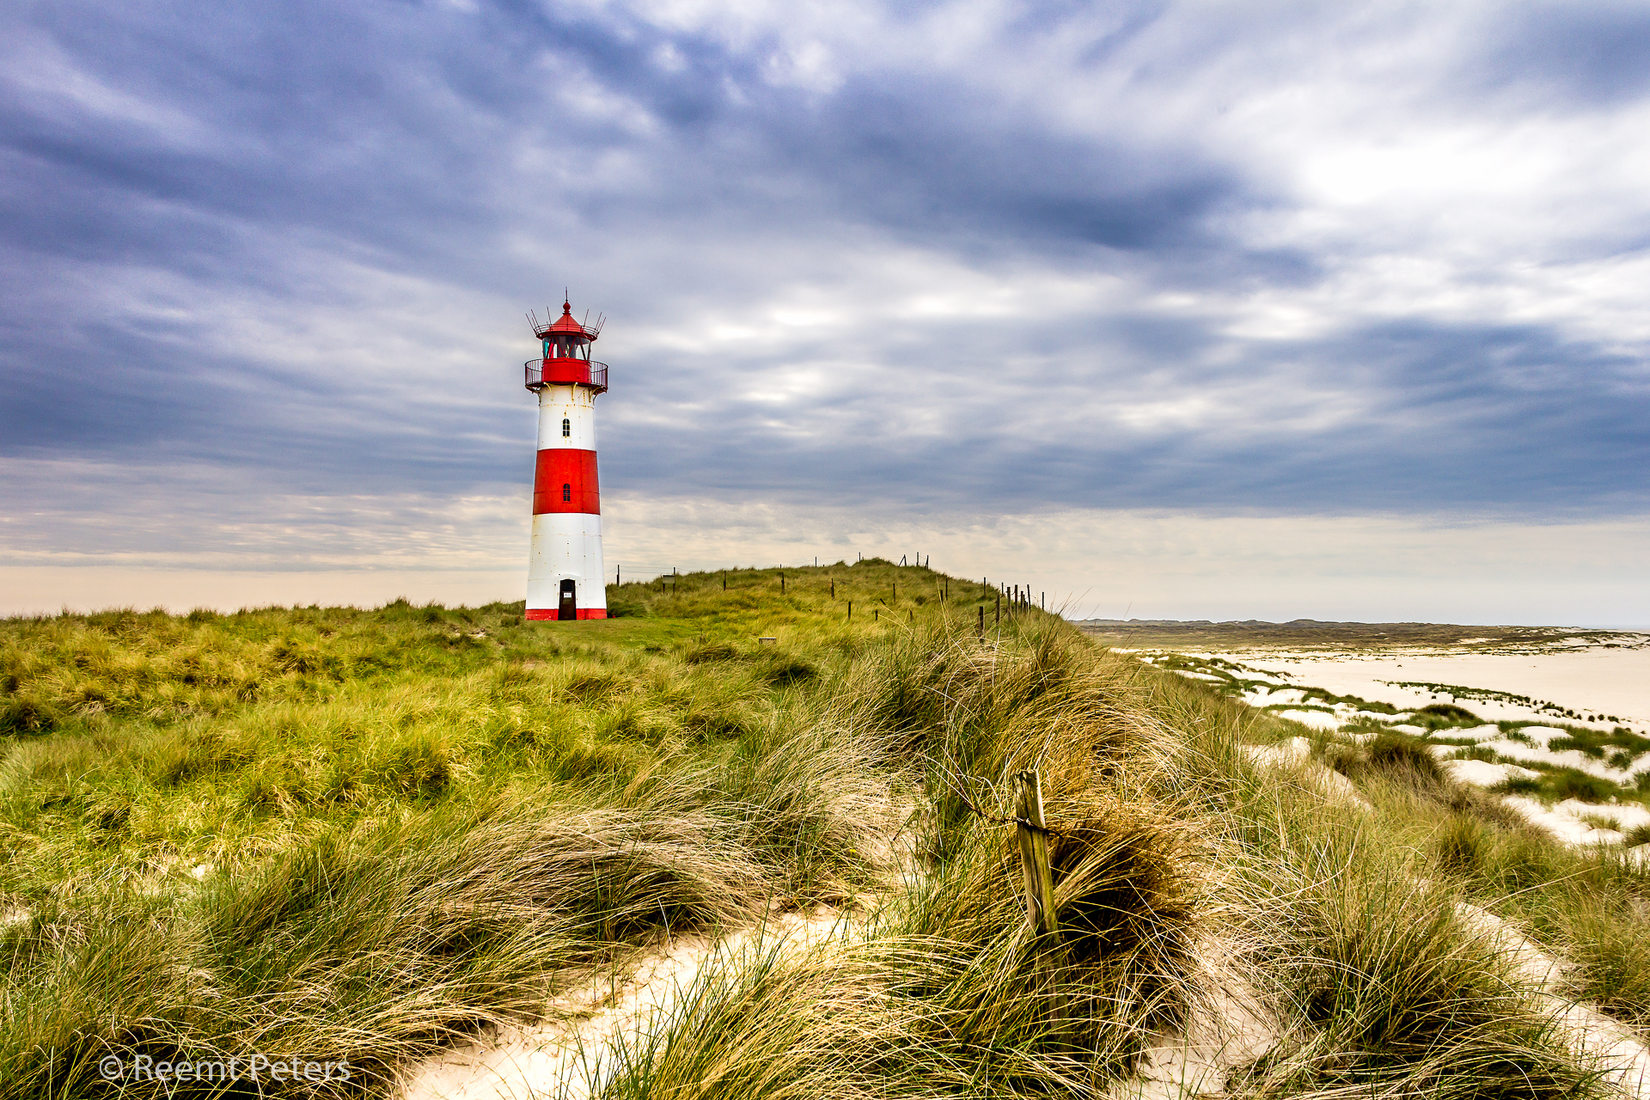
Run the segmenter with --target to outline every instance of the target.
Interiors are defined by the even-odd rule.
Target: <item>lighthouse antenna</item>
[[[605,322],[605,313],[598,314],[594,327],[586,326],[592,337],[595,338],[600,332]]]
[[[537,318],[534,310],[528,310],[526,315],[532,330],[536,335],[540,332],[541,327]]]

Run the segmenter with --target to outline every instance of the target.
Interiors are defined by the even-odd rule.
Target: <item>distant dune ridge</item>
[[[1155,644],[1259,646],[1316,647],[1470,646],[1493,649],[1587,645],[1642,645],[1650,640],[1650,634],[1628,631],[1582,628],[1393,623],[1335,622],[1301,619],[1281,623],[1256,620],[1229,621],[1088,619],[1074,622],[1080,629],[1110,644]]]

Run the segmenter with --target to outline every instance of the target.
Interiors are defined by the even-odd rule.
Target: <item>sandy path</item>
[[[1650,1050],[1632,1029],[1591,1007],[1566,997],[1561,964],[1502,919],[1477,906],[1459,902],[1457,910],[1494,950],[1506,953],[1517,976],[1539,989],[1540,1007],[1554,1018],[1565,1038],[1583,1062],[1603,1069],[1605,1084],[1620,1095],[1638,1100],[1650,1100]]]
[[[546,1021],[529,1027],[509,1029],[439,1054],[407,1072],[395,1096],[405,1100],[585,1100],[604,1076],[617,1039],[640,1037],[655,1020],[668,1011],[708,966],[746,950],[798,949],[843,931],[848,919],[837,910],[822,906],[809,913],[785,913],[719,939],[704,935],[676,936],[646,955],[634,972],[618,983],[601,977],[560,997],[547,1007]]]
[[[1136,1075],[1110,1087],[1107,1100],[1176,1100],[1224,1093],[1233,1068],[1249,1064],[1278,1045],[1281,1034],[1275,1019],[1240,966],[1233,962],[1229,947],[1215,940],[1202,945],[1199,955],[1204,960],[1200,994],[1182,1035],[1167,1036],[1146,1051]]]

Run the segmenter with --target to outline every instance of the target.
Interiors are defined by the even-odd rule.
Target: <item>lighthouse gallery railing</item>
[[[539,359],[529,360],[524,363],[526,389],[534,392],[548,384],[574,384],[591,386],[599,393],[607,391],[608,366],[604,363],[579,359],[566,358],[562,359]]]

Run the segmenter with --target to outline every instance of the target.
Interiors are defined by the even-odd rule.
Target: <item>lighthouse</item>
[[[529,620],[578,620],[607,618],[594,419],[594,399],[607,389],[607,365],[590,360],[591,345],[600,332],[601,319],[591,328],[572,318],[570,301],[564,301],[562,316],[544,325],[530,312],[527,317],[541,345],[541,357],[525,362],[525,387],[538,397],[539,419],[525,618]]]

